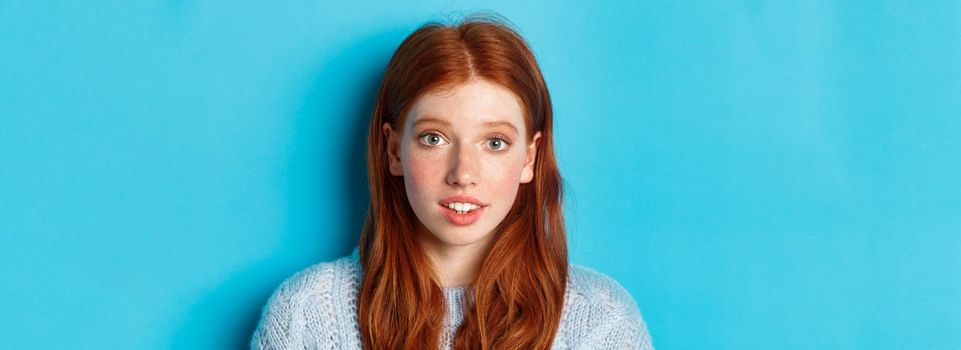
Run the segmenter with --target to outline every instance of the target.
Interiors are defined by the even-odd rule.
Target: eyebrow
[[[436,118],[430,117],[425,117],[415,121],[412,125],[412,127],[415,127],[420,124],[429,123],[437,123],[446,126],[450,127],[450,123],[444,120]]]
[[[508,122],[502,121],[498,121],[494,122],[489,122],[482,124],[489,127],[494,127],[503,125],[504,126],[508,127],[513,130],[515,134],[519,134],[519,132],[517,128],[512,124]]]
[[[444,120],[432,117],[425,117],[415,121],[412,125],[413,128],[420,124],[425,123],[437,123],[450,128],[450,123]],[[519,131],[517,127],[510,123],[505,121],[495,121],[491,122],[486,122],[481,124],[487,127],[505,126],[513,130],[515,134],[519,134]]]

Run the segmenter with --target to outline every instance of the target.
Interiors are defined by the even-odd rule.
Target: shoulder
[[[569,275],[568,290],[572,297],[581,303],[607,312],[626,315],[638,312],[637,306],[629,292],[618,282],[605,274],[583,266],[571,264],[569,268]]]
[[[348,256],[331,261],[318,263],[301,270],[284,280],[274,293],[273,297],[291,297],[298,300],[326,294],[346,292],[357,286],[360,274],[360,264],[354,259]]]
[[[569,267],[569,276],[562,321],[562,326],[568,345],[573,347],[588,346],[608,348],[612,347],[619,348],[624,347],[646,349],[651,348],[647,328],[637,304],[629,292],[617,281],[605,274],[583,266],[572,264]]]
[[[318,263],[299,271],[286,279],[274,291],[261,312],[261,317],[251,343],[251,347],[257,349],[280,348],[298,348],[303,345],[316,343],[318,340],[345,337],[355,332],[356,314],[350,311],[355,309],[360,276],[360,266],[356,259],[348,256],[333,261]]]

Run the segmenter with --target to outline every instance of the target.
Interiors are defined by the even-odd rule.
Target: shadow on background
[[[322,63],[315,82],[305,96],[305,105],[294,120],[288,194],[289,208],[288,232],[281,233],[285,238],[279,250],[270,257],[256,262],[229,277],[215,289],[204,293],[192,307],[174,336],[172,349],[212,348],[237,349],[247,347],[269,297],[283,280],[310,265],[350,254],[356,244],[369,201],[366,171],[366,139],[370,115],[382,75],[390,56],[407,31],[398,29],[385,31],[355,40],[331,59]],[[325,217],[315,212],[319,201],[334,200],[344,209],[337,222],[324,222]],[[352,143],[345,145],[329,145],[323,136],[332,132],[350,132]],[[301,184],[322,181],[302,178],[315,176],[333,180],[311,185],[306,195]],[[303,255],[305,245],[310,253],[308,261],[292,261],[291,256]],[[325,169],[343,169],[339,174],[327,174]],[[348,97],[335,101],[332,95]],[[321,164],[341,164],[340,168]],[[324,232],[313,232],[315,228],[324,228]],[[346,235],[338,228],[346,228]]]

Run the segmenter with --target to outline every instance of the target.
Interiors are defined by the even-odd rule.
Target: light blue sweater
[[[263,310],[260,320],[251,342],[251,349],[362,349],[357,318],[357,298],[362,272],[355,250],[354,254],[331,262],[319,263],[297,273],[283,282],[270,298]],[[551,349],[653,349],[646,325],[634,301],[628,292],[614,280],[599,272],[573,264],[569,267],[569,278],[561,321]],[[445,321],[441,347],[448,350],[457,328],[463,320],[462,308],[465,292],[464,288],[444,288],[448,314]]]

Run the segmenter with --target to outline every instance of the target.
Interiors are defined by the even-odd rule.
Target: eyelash
[[[503,141],[504,145],[502,149],[492,149],[496,152],[505,151],[512,143],[509,138],[503,135],[499,134],[495,134],[490,136],[487,140],[488,142],[492,140],[498,140]],[[442,140],[447,141],[440,133],[433,131],[422,132],[418,137],[418,141],[423,145],[429,147],[438,146],[436,145],[431,145],[423,141],[424,137],[434,135],[439,136]]]

